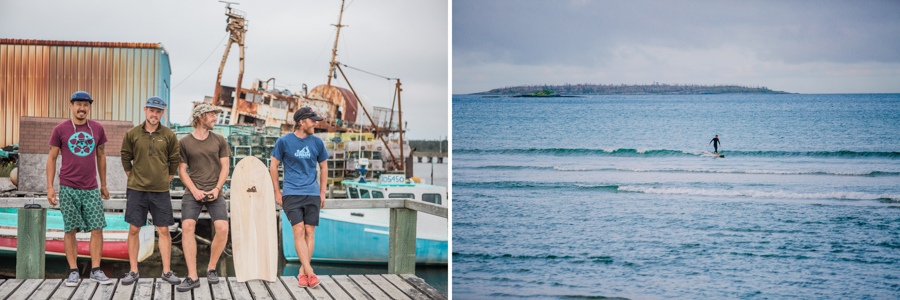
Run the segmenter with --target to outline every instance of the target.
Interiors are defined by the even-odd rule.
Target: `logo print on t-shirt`
[[[68,140],[68,144],[70,151],[74,154],[78,156],[86,156],[91,154],[94,148],[95,144],[94,138],[89,133],[85,132],[75,132]]]
[[[301,150],[297,150],[294,155],[298,158],[310,158],[311,156],[308,147],[305,147]]]

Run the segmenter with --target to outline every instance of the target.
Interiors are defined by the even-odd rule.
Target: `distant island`
[[[546,85],[526,85],[500,88],[473,94],[474,95],[504,95],[522,97],[550,97],[562,95],[604,95],[627,94],[716,94],[739,93],[768,94],[790,94],[786,92],[770,90],[766,87],[756,87],[732,85],[678,85],[653,83],[649,85],[623,85],[584,84]]]
[[[542,90],[537,92],[536,92],[528,94],[512,95],[511,97],[578,97],[576,96],[567,96],[561,95],[555,92],[545,89]]]

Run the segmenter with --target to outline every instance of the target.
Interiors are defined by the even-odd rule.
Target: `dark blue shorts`
[[[126,193],[127,201],[126,199],[125,220],[126,222],[137,227],[141,227],[147,225],[147,214],[149,212],[153,219],[153,225],[159,227],[166,226],[170,226],[174,224],[173,212],[170,194],[168,191],[164,192],[147,192],[127,189]]]
[[[307,225],[318,226],[319,222],[319,214],[321,202],[320,196],[298,195],[285,195],[282,199],[282,207],[292,226],[300,223],[304,223]]]

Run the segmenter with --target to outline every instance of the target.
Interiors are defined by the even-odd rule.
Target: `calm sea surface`
[[[587,96],[579,98],[487,98],[465,95],[453,96],[453,295],[455,299],[540,298],[595,299],[605,297],[644,299],[809,298],[900,299],[900,95],[859,95],[805,95]],[[721,158],[710,155],[713,135],[719,135]]]

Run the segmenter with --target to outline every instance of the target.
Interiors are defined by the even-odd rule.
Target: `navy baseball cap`
[[[70,102],[79,101],[87,101],[92,104],[93,100],[90,95],[86,92],[82,91],[76,91],[71,97]]]
[[[166,103],[161,98],[156,96],[151,96],[148,100],[145,105],[145,107],[146,107],[156,108],[164,110],[166,109]]]
[[[311,107],[303,107],[299,109],[294,113],[294,118],[295,122],[298,122],[303,119],[310,118],[311,118],[316,121],[320,121],[324,119],[323,118],[318,116],[317,115],[313,110]]]

